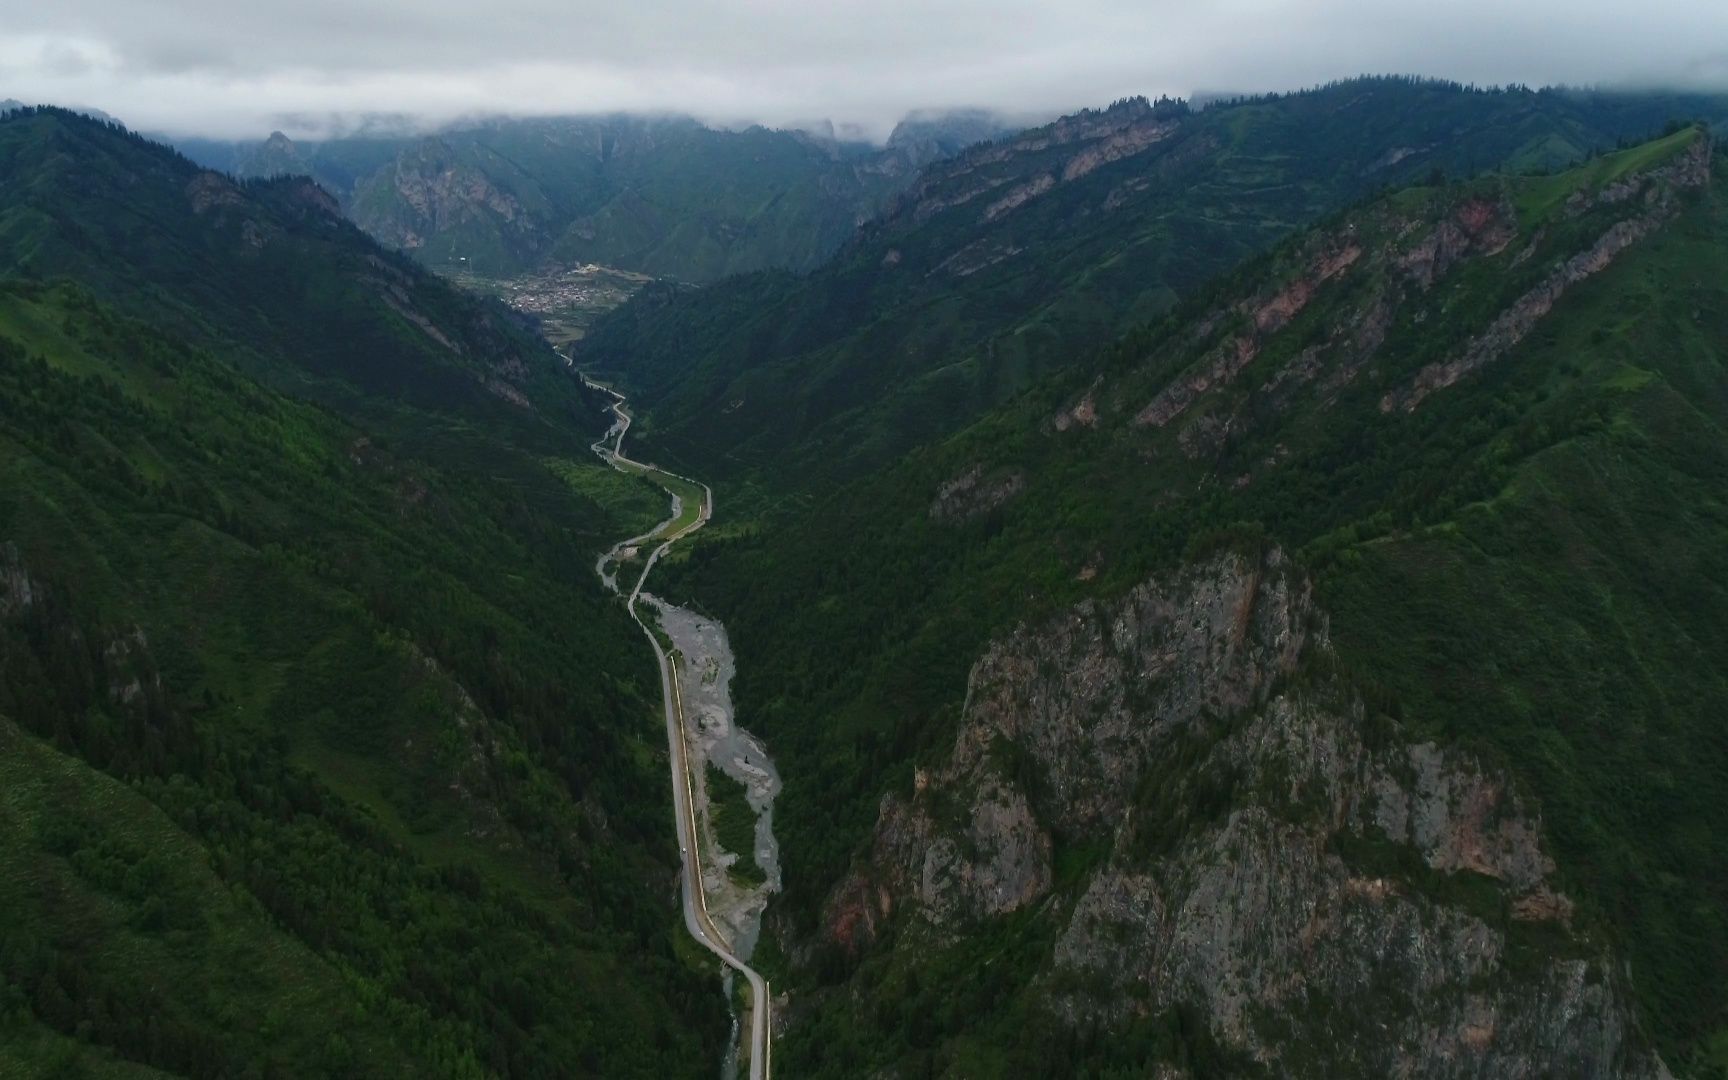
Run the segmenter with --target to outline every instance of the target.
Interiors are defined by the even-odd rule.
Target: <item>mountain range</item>
[[[1182,102],[1132,100],[1072,116],[935,164],[882,216],[815,274],[750,274],[701,291],[652,288],[592,331],[582,351],[586,364],[619,372],[654,406],[656,436],[667,454],[720,455],[720,468],[747,470],[790,458],[807,463],[824,478],[871,470],[1010,397],[1040,377],[1153,317],[1306,222],[1389,187],[1497,168],[1518,172],[1548,169],[1653,132],[1673,117],[1723,118],[1725,98],[1478,89],[1427,80],[1361,78],[1306,92],[1191,109]]]
[[[836,139],[832,134],[767,129],[719,130],[689,118],[625,116],[494,120],[414,137],[355,136],[298,144],[278,131],[261,143],[188,141],[182,147],[202,164],[243,177],[307,175],[334,194],[352,219],[386,246],[403,249],[435,268],[502,277],[550,266],[592,263],[694,283],[763,268],[811,270],[912,181],[925,164],[1005,132],[1005,121],[979,110],[914,115],[895,129],[884,147]]]
[[[1728,682],[1717,659],[1728,642],[1728,164],[1716,138],[1728,98],[1700,93],[1605,93],[1365,77],[1291,93],[1195,103],[1134,97],[1011,133],[989,114],[910,119],[883,150],[787,131],[715,132],[681,119],[509,120],[419,137],[187,146],[201,162],[100,119],[42,107],[0,115],[0,922],[0,1074],[128,1077],[708,1075],[734,1045],[712,958],[683,932],[659,681],[639,629],[594,574],[598,554],[666,515],[660,491],[590,454],[615,402],[575,370],[628,394],[632,453],[713,485],[712,516],[655,563],[653,591],[726,630],[735,718],[773,754],[778,878],[749,964],[773,986],[773,1064],[793,1076],[1723,1076],[1728,1068]],[[561,357],[522,315],[432,273],[459,257],[490,274],[589,260],[659,275]]]

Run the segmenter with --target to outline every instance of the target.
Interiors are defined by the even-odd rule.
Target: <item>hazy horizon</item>
[[[717,127],[802,127],[828,120],[846,135],[880,140],[910,111],[982,107],[1018,118],[1051,116],[1137,94],[1178,96],[1294,90],[1357,74],[1400,73],[1477,83],[1728,89],[1728,9],[1654,0],[1629,19],[1622,4],[1541,2],[1514,7],[1475,0],[1443,6],[1332,0],[1309,4],[1240,0],[1205,7],[1092,0],[1056,8],[1027,0],[926,3],[842,1],[816,10],[778,0],[755,0],[721,13],[683,1],[645,9],[569,10],[542,0],[503,0],[480,9],[446,0],[386,0],[356,7],[329,0],[239,11],[211,0],[69,0],[0,14],[0,96],[103,110],[135,128],[181,137],[252,138],[280,129],[297,138],[328,136],[383,118],[393,130],[423,130],[483,117],[624,113],[689,115]]]

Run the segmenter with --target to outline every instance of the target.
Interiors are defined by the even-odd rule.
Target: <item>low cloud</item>
[[[208,0],[57,0],[55,4],[11,5],[0,16],[0,96],[100,107],[141,128],[185,135],[253,136],[279,126],[305,136],[381,113],[431,125],[467,115],[675,111],[720,123],[805,121],[822,116],[878,134],[914,108],[982,105],[1022,114],[1064,111],[1130,94],[1287,89],[1363,72],[1428,74],[1481,83],[1728,85],[1728,6],[1661,0],[1642,3],[1476,0],[1419,4],[1370,0],[1167,2],[1163,0],[869,0],[598,3],[563,0],[314,0],[269,4]]]

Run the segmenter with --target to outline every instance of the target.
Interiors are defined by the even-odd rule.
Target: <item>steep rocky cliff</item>
[[[1023,628],[992,645],[973,667],[960,732],[947,762],[919,776],[913,796],[885,796],[868,864],[834,893],[826,932],[853,950],[868,946],[876,923],[904,910],[903,951],[975,931],[978,923],[1028,906],[1058,928],[1040,982],[1050,1009],[1071,1025],[1113,1025],[1186,1005],[1199,1011],[1216,1040],[1283,1076],[1665,1076],[1665,1068],[1641,1041],[1622,973],[1605,944],[1572,927],[1572,901],[1556,888],[1539,811],[1506,774],[1467,753],[1412,739],[1387,717],[1370,715],[1332,664],[1326,617],[1284,555],[1274,548],[1262,556],[1223,554],[1146,583],[1114,602],[1085,602],[1052,621]],[[1108,844],[1082,878],[1057,893],[1052,848],[1103,836]]]
[[[984,111],[964,111],[910,115],[883,148],[821,124],[811,131],[712,128],[689,117],[610,115],[484,119],[420,133],[383,119],[337,138],[292,140],[278,131],[262,142],[180,141],[181,149],[207,167],[250,178],[308,174],[335,196],[357,224],[383,242],[440,269],[499,276],[591,262],[694,283],[764,267],[807,270],[820,263],[914,180],[925,166],[1006,131],[1008,121]]]

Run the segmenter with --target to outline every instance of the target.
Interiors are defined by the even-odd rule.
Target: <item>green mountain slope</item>
[[[304,180],[263,181],[242,185],[197,167],[169,150],[113,128],[71,122],[62,112],[14,114],[1,129],[0,179],[9,195],[0,215],[0,269],[18,276],[76,279],[122,309],[197,340],[227,342],[248,371],[278,385],[343,408],[371,408],[373,400],[525,431],[566,420],[572,408],[588,407],[556,364],[521,359],[544,349],[501,307],[479,310],[469,297],[402,258],[385,254],[340,216],[329,197]]]
[[[805,279],[759,274],[698,291],[648,290],[595,327],[582,346],[582,362],[617,373],[652,413],[644,432],[664,453],[711,460],[734,475],[757,472],[779,483],[854,476],[946,433],[1048,373],[1163,311],[1210,279],[1295,229],[1374,191],[1443,173],[1455,176],[1504,165],[1515,171],[1564,164],[1625,138],[1645,138],[1669,120],[1724,115],[1722,98],[1472,90],[1449,83],[1362,78],[1311,91],[1191,111],[1180,102],[1132,100],[1076,115],[933,165],[887,215],[825,267]]]
[[[0,933],[0,1062],[31,1074],[61,1063],[119,1075],[687,1075],[710,1067],[726,1035],[725,1005],[707,969],[681,958],[656,728],[657,681],[629,622],[593,581],[592,552],[642,526],[638,494],[627,519],[605,508],[620,480],[588,459],[599,420],[557,358],[507,319],[378,248],[297,182],[234,185],[120,129],[45,110],[0,120],[7,190],[0,264],[48,280],[0,280],[0,740],[4,741],[5,922]]]
[[[908,118],[885,148],[757,127],[741,131],[717,131],[689,118],[628,116],[501,119],[412,138],[353,137],[297,144],[278,134],[257,145],[191,144],[188,149],[210,166],[250,177],[308,174],[336,195],[357,223],[390,248],[401,248],[439,269],[503,277],[551,264],[595,263],[686,281],[712,281],[724,275],[772,267],[807,269],[820,263],[917,176],[920,166],[1004,130],[989,114],[967,112]]]
[[[1405,189],[1338,214],[1198,293],[1174,313],[897,466],[833,492],[785,527],[699,538],[677,584],[726,621],[738,656],[738,708],[774,750],[787,786],[776,819],[791,879],[777,919],[786,985],[806,1004],[782,1051],[807,1076],[879,1070],[1006,1076],[1035,1062],[1140,1070],[1157,1061],[1203,1074],[1252,1068],[1349,1076],[1531,1068],[1584,1076],[1645,1073],[1651,1046],[1676,1070],[1714,1076],[1728,1026],[1722,713],[1728,691],[1712,658],[1728,634],[1721,591],[1728,414],[1722,261],[1728,249],[1728,193],[1704,135],[1693,128],[1562,174]],[[1485,956],[1465,973],[1436,958]]]

